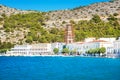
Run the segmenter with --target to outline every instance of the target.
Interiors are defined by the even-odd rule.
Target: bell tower
[[[73,28],[71,24],[67,24],[65,31],[65,43],[67,44],[75,42],[74,41],[74,40],[73,37],[74,39]]]

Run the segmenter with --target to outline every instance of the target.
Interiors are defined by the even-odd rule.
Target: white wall
[[[97,40],[102,40],[110,42],[113,42],[117,39],[115,38],[100,38]]]

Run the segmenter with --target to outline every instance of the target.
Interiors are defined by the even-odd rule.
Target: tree
[[[70,51],[71,55],[73,55],[77,53],[75,48],[74,50],[72,50]]]
[[[74,20],[70,20],[71,25],[72,24],[75,24],[75,21]]]
[[[6,17],[6,13],[5,15],[4,13],[0,16],[5,17]]]
[[[112,15],[110,15],[109,18],[106,18],[110,21],[116,21],[118,19]]]
[[[101,20],[99,16],[97,15],[93,15],[93,18],[90,20],[92,21],[96,23],[102,22],[101,21]]]
[[[10,32],[11,31],[10,28],[6,27],[8,28],[5,28],[5,32]]]
[[[58,29],[56,28],[51,28],[50,33],[55,34],[59,33],[58,32]]]
[[[8,50],[10,50],[10,48],[11,48],[15,45],[9,42],[1,42],[0,40],[0,53],[4,53]]]
[[[0,55],[2,53],[6,53],[7,49],[0,49]]]
[[[48,42],[45,37],[46,36],[40,36],[39,41],[41,43],[47,43]]]
[[[97,54],[100,54],[100,48],[95,48],[97,49],[91,49],[85,52],[88,54],[95,54],[93,55]]]
[[[32,43],[33,39],[31,36],[27,36],[26,42],[28,43]]]
[[[117,13],[112,14],[115,16],[116,16],[120,15]]]
[[[93,50],[95,49],[91,49],[87,52],[92,55],[95,51]]]
[[[0,22],[4,20],[4,19],[0,17]]]
[[[67,22],[63,21],[62,24],[65,24]]]
[[[69,49],[67,48],[63,48],[62,53],[69,53]]]
[[[56,55],[59,51],[59,49],[58,48],[54,48],[53,50]]]
[[[100,53],[104,54],[106,52],[106,48],[105,47],[101,47],[100,49]]]
[[[92,55],[92,49],[89,50],[85,52],[88,53],[86,54]]]
[[[99,54],[100,54],[100,48],[96,48],[96,53]]]

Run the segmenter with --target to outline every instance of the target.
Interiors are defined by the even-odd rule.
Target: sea
[[[120,59],[118,58],[104,58],[86,57],[50,57],[14,57],[2,57],[4,56],[0,57],[0,80],[120,80]]]

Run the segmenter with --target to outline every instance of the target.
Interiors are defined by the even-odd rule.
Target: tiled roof
[[[108,41],[102,40],[95,40],[92,42],[106,42]]]

